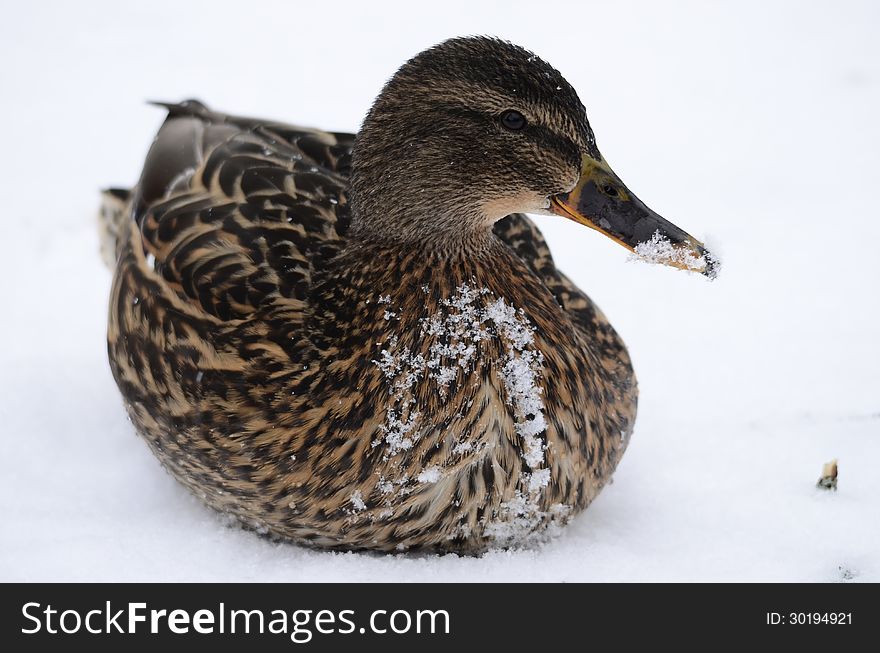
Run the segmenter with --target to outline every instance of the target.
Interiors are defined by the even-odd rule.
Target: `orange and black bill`
[[[700,273],[714,280],[720,264],[700,242],[650,209],[630,191],[602,158],[596,159],[584,155],[582,165],[581,177],[571,192],[551,197],[551,211],[599,231],[646,260]]]

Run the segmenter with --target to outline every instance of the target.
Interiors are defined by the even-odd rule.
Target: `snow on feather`
[[[547,427],[542,385],[544,356],[535,345],[534,328],[524,313],[487,289],[461,284],[449,298],[442,300],[438,311],[421,319],[420,337],[432,339],[428,347],[411,350],[400,347],[397,337],[391,337],[373,362],[383,373],[389,394],[385,420],[372,447],[384,446],[386,459],[412,448],[422,432],[433,425],[423,423],[423,416],[417,409],[412,389],[418,382],[428,382],[441,397],[445,397],[449,387],[458,377],[476,366],[491,365],[501,379],[526,464],[516,496],[483,521],[486,534],[505,544],[522,539],[528,533],[568,513],[562,506],[546,512],[540,509],[541,492],[550,483],[550,470],[541,468],[545,462],[544,440],[540,437]],[[415,480],[426,484],[435,483],[443,477],[443,468],[435,465],[422,471]],[[494,339],[501,345],[501,354],[490,359],[488,353],[492,349],[481,344]],[[455,446],[453,453],[460,454],[473,450],[473,443],[465,438]],[[390,295],[379,299],[390,309]]]

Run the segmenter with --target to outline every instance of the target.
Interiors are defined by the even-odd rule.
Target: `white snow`
[[[442,477],[442,471],[440,467],[435,465],[426,468],[418,474],[417,479],[418,482],[423,483],[430,484],[438,482]]]
[[[360,490],[355,490],[350,497],[350,502],[353,508],[353,512],[360,512],[366,510],[366,505],[362,497]]]
[[[538,467],[544,460],[542,445],[537,436],[546,430],[546,423],[543,412],[543,402],[541,398],[541,389],[535,377],[540,373],[542,357],[541,352],[528,350],[517,354],[511,352],[504,366],[502,375],[507,392],[517,417],[516,428],[524,443],[526,463],[532,468]]]
[[[656,230],[649,241],[643,242],[636,245],[629,260],[640,260],[652,264],[670,264],[692,272],[701,272],[714,262],[713,270],[710,274],[710,279],[716,278],[719,265],[710,254],[695,255],[692,251],[675,245],[665,236]]]
[[[0,435],[6,464],[0,479],[0,580],[265,580],[326,581],[655,580],[880,581],[880,405],[877,366],[880,359],[877,243],[880,239],[875,191],[880,164],[880,46],[875,35],[880,7],[871,2],[791,3],[745,0],[734,3],[541,3],[542,14],[568,19],[571,39],[538,31],[522,17],[534,3],[508,3],[509,11],[457,0],[426,22],[417,4],[395,6],[268,3],[204,7],[164,0],[122,6],[105,0],[91,3],[18,3],[0,24],[0,56],[17,64],[3,67],[0,119],[6,126],[0,172],[4,189],[3,252],[0,263]],[[128,423],[106,362],[105,331],[110,277],[101,262],[94,222],[102,186],[132,184],[163,114],[142,101],[197,96],[219,109],[344,130],[355,129],[382,84],[400,63],[427,45],[454,34],[494,33],[529,46],[561,70],[585,100],[602,152],[631,189],[662,215],[702,240],[707,233],[724,249],[725,270],[716,283],[659,266],[627,265],[625,250],[568,220],[537,217],[560,267],[595,299],[629,345],[641,391],[635,434],[612,484],[553,541],[530,550],[492,552],[482,557],[327,553],[264,541],[207,510],[164,472]],[[227,55],[228,43],[258,32],[264,65]],[[340,13],[351,18],[333,25],[339,48],[326,49],[326,30],[299,30],[291,41],[290,23],[320,25]],[[824,462],[839,459],[838,492],[815,488]],[[583,57],[582,21],[589,21],[592,60]],[[394,33],[377,49],[374,34]],[[358,52],[357,75],[351,75],[351,52]]]

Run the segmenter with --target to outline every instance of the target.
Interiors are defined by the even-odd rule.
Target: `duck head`
[[[601,156],[584,108],[572,86],[554,68],[530,52],[511,43],[488,37],[453,38],[422,52],[404,64],[386,84],[365,119],[353,148],[351,185],[352,237],[449,248],[486,242],[494,222],[514,212],[556,214],[598,231],[630,250],[659,262],[714,276],[716,263],[701,243],[647,207],[623,183]]]

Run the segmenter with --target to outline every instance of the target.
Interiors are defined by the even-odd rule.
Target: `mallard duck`
[[[540,231],[523,213],[560,215],[602,232],[626,247],[711,276],[716,263],[700,243],[650,210],[631,193],[603,159],[576,91],[555,69],[522,47],[494,38],[450,39],[408,60],[382,89],[356,136],[219,113],[194,100],[170,105],[135,188],[106,193],[104,213],[114,268],[107,341],[112,372],[137,431],[171,474],[209,505],[268,537],[339,550],[482,552],[485,548],[527,545],[545,538],[590,504],[611,477],[630,439],[636,414],[637,384],[625,345],[597,306],[556,267]]]

